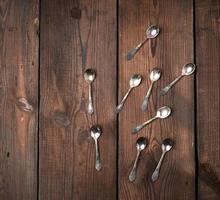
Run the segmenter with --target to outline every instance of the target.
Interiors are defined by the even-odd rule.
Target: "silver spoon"
[[[167,106],[165,106],[160,108],[159,108],[156,113],[155,117],[154,117],[147,121],[139,125],[132,130],[133,133],[137,133],[139,131],[147,125],[156,119],[160,118],[161,119],[167,118],[171,113],[171,108]]]
[[[140,85],[142,79],[141,75],[137,74],[136,74],[132,76],[129,82],[130,87],[129,89],[123,98],[120,103],[116,108],[116,113],[119,113],[122,109],[125,102],[128,96],[132,89]]]
[[[148,100],[152,90],[154,82],[160,79],[161,74],[161,70],[157,68],[155,68],[151,71],[150,76],[151,83],[146,95],[144,98],[143,102],[141,107],[142,111],[146,111],[148,103]]]
[[[156,168],[152,175],[152,181],[156,181],[158,179],[161,165],[163,160],[166,153],[171,150],[174,144],[173,140],[168,138],[164,140],[163,141],[161,148],[162,146],[162,155]]]
[[[92,97],[92,82],[95,80],[96,74],[95,70],[91,69],[87,69],[84,73],[84,78],[89,85],[89,95],[88,106],[87,111],[88,109],[88,114],[93,114],[94,111]]]
[[[143,46],[148,39],[152,39],[156,37],[158,36],[156,35],[158,35],[160,31],[158,26],[153,25],[149,27],[146,31],[146,35],[144,40],[131,50],[127,53],[127,60],[131,60],[142,46]]]
[[[181,75],[178,77],[168,85],[160,91],[160,96],[164,96],[171,88],[174,85],[183,77],[186,76],[193,74],[196,68],[196,65],[192,63],[189,63],[183,66]]]
[[[96,170],[99,171],[101,168],[102,167],[100,159],[99,150],[98,139],[102,133],[101,128],[100,126],[96,125],[95,125],[91,127],[90,130],[90,134],[93,139],[94,139],[95,143],[95,152],[96,152],[95,156],[96,154],[95,159],[96,157],[95,166]]]
[[[139,158],[141,151],[145,149],[148,144],[148,142],[146,138],[142,137],[138,138],[138,139],[136,143],[137,153],[136,158],[135,160],[132,168],[129,175],[129,179],[131,182],[135,180],[136,179],[137,167]]]

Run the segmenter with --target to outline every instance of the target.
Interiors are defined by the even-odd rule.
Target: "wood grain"
[[[195,198],[195,188],[194,133],[194,85],[193,76],[182,79],[165,97],[158,97],[159,90],[180,74],[182,66],[187,63],[193,62],[193,5],[191,0],[182,1],[171,0],[165,1],[149,0],[145,1],[119,0],[119,100],[129,87],[128,81],[133,73],[140,73],[143,77],[143,82],[140,87],[134,90],[129,97],[119,119],[119,189],[120,199],[146,199],[155,200],[162,199],[173,200],[186,199],[191,200]],[[157,39],[147,42],[144,46],[138,53],[133,60],[129,61],[124,60],[127,52],[144,38],[145,30],[150,24],[155,24],[161,26],[161,32]],[[136,154],[135,142],[139,136],[146,136],[149,140],[150,144],[146,151],[142,154],[139,164],[138,172],[136,181],[133,183],[128,182],[128,174]],[[140,123],[155,115],[156,109],[165,105],[169,105],[173,111],[172,116],[164,120],[157,120],[140,132],[139,135],[131,135],[131,129]],[[161,155],[161,141],[167,137],[173,138],[175,142],[175,147],[172,151],[168,153],[162,166],[159,180],[152,184],[151,177],[152,173]],[[162,69],[162,77],[155,85],[148,109],[146,113],[142,113],[140,107],[150,83],[148,76],[150,71],[156,66]]]
[[[42,15],[40,48],[41,52],[40,85],[41,85],[40,134],[40,191],[39,195],[40,199],[50,200],[73,199],[81,200],[89,199],[112,200],[116,199],[116,116],[114,113],[114,108],[116,104],[116,43],[116,0],[106,1],[90,0],[76,1],[68,0],[64,1],[58,0],[52,1],[46,0],[42,1],[41,10]],[[83,78],[83,71],[89,67],[94,68],[97,73],[97,77],[93,85],[93,93],[95,108],[95,113],[92,117],[87,114],[88,85]],[[95,159],[94,142],[89,136],[88,129],[93,125],[98,123],[102,126],[103,133],[99,141],[101,158],[103,166],[102,170],[98,172],[94,169]]]
[[[0,196],[0,200],[60,200],[64,199],[89,200],[113,200],[117,199],[126,200],[190,200],[194,199],[207,200],[218,200],[220,196],[220,157],[219,94],[220,80],[219,76],[220,62],[220,2],[216,0],[184,0],[169,0],[165,1],[153,0],[111,0],[107,1],[93,0],[67,0],[41,1],[41,20],[39,20],[39,0],[0,0]],[[198,67],[195,86],[193,76],[183,78],[165,97],[158,97],[159,91],[181,73],[181,66],[195,60]],[[148,41],[131,62],[125,60],[126,53],[144,38],[145,30],[151,24],[160,25],[161,32],[157,39]],[[136,135],[131,135],[131,128],[155,115],[156,109],[168,104],[173,110],[172,116],[164,120],[157,120]],[[135,142],[140,135],[149,139],[149,145],[140,158],[136,182],[131,183],[127,179],[136,154]],[[129,87],[129,78],[135,73],[140,73],[143,77],[143,83],[130,94],[117,123],[115,111],[117,96],[119,102]],[[97,77],[93,85],[95,112],[93,116],[87,114],[88,85],[83,78],[83,71],[89,67],[94,68],[97,72]],[[95,124],[101,125],[104,134],[100,137],[100,151],[103,168],[99,173],[94,169],[95,161],[94,141],[89,136],[88,129]],[[163,163],[159,180],[153,184],[151,176],[161,155],[161,142],[168,137],[174,138],[175,148],[167,154]],[[153,67],[162,68],[162,77],[154,86],[147,112],[142,113],[140,107],[150,83],[148,76]],[[198,186],[195,181],[195,148],[198,152]],[[197,120],[197,141],[198,147],[194,145],[195,120]],[[195,34],[193,39],[193,10],[195,19]],[[40,103],[40,112],[38,117],[38,103]],[[40,70],[38,61],[40,51]],[[119,137],[117,142],[117,126]],[[117,3],[119,7],[117,15]],[[119,23],[117,31],[117,19]]]
[[[37,148],[38,102],[38,18],[38,0],[23,1],[25,0],[6,0],[0,2],[0,153],[0,199],[11,200],[37,199]]]
[[[199,169],[199,178],[198,199],[205,200],[216,200],[220,198],[220,136],[219,134],[220,130],[220,110],[219,103],[220,93],[219,89],[220,85],[220,79],[219,75],[220,71],[220,60],[219,56],[220,48],[220,1],[214,0],[215,1],[202,0],[200,1],[196,0],[195,4],[196,24],[196,61],[198,66],[197,79],[197,107],[198,141]]]

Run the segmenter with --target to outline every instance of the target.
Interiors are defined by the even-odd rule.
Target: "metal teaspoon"
[[[92,97],[92,83],[95,79],[96,78],[96,74],[95,70],[91,69],[87,69],[84,73],[84,78],[89,85],[89,95],[88,106],[87,111],[88,109],[88,114],[93,114],[94,111]]]
[[[161,70],[157,68],[155,68],[151,71],[150,76],[151,83],[146,95],[144,98],[143,102],[141,107],[142,111],[146,111],[148,103],[149,97],[151,93],[153,86],[154,82],[160,79],[161,74]]]
[[[134,128],[133,128],[132,132],[135,133],[136,133],[146,126],[147,125],[156,119],[160,118],[163,119],[168,117],[171,113],[171,108],[167,106],[165,106],[160,108],[159,108],[156,113],[155,117],[154,117],[147,121],[141,124]]]
[[[142,79],[141,75],[137,74],[136,74],[132,76],[129,82],[130,87],[129,89],[123,98],[120,103],[116,108],[116,113],[119,113],[122,109],[125,102],[128,96],[132,89],[140,85]]]
[[[160,31],[158,26],[153,25],[149,27],[146,31],[146,35],[144,40],[131,50],[128,52],[126,58],[127,56],[127,60],[131,60],[142,46],[143,46],[148,39],[151,39],[156,38]]]
[[[90,134],[93,139],[94,139],[95,143],[95,149],[96,155],[95,153],[96,157],[95,155],[96,160],[95,163],[95,167],[97,171],[100,171],[101,167],[102,167],[100,159],[99,150],[98,139],[102,133],[101,128],[100,126],[96,125],[95,125],[91,127],[90,130]]]
[[[163,160],[166,153],[171,150],[174,144],[173,140],[169,138],[165,139],[164,139],[161,147],[162,149],[162,155],[155,170],[152,175],[152,181],[156,181],[158,179],[160,171],[160,168]]]
[[[136,176],[137,170],[138,162],[141,151],[145,149],[148,144],[148,142],[146,138],[142,137],[138,138],[138,139],[136,143],[137,153],[136,158],[135,160],[132,168],[129,175],[129,179],[132,183],[136,178]]]
[[[196,65],[192,63],[189,63],[183,66],[181,75],[178,77],[168,85],[161,90],[160,92],[160,96],[164,96],[171,88],[174,85],[183,77],[186,76],[193,74],[196,68]]]

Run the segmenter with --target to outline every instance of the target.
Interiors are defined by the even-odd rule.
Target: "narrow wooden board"
[[[128,99],[119,117],[119,187],[120,199],[143,200],[147,199],[154,200],[152,199],[176,200],[178,199],[191,200],[195,198],[195,184],[194,137],[194,76],[184,78],[164,97],[158,97],[159,91],[181,73],[182,66],[187,63],[193,62],[193,4],[191,0],[182,1],[178,0],[158,1],[147,1],[119,0],[119,101],[129,87],[129,80],[132,74],[139,73],[143,76],[143,83],[138,88],[133,90]],[[144,38],[145,30],[150,24],[155,24],[161,26],[161,32],[157,39],[147,42],[132,61],[126,61],[125,57],[127,52]],[[140,159],[136,182],[130,183],[128,179],[128,175],[136,155],[136,149],[135,142],[139,136],[143,136],[147,137],[150,143],[148,148],[143,153]],[[173,111],[172,115],[167,119],[155,121],[136,135],[131,135],[131,129],[140,123],[155,115],[156,109],[165,105],[169,105]],[[153,184],[151,180],[151,176],[161,155],[161,143],[163,139],[168,137],[173,138],[175,142],[175,148],[167,154],[163,163],[159,180]],[[140,107],[150,83],[148,76],[150,71],[155,67],[162,68],[162,78],[155,84],[148,109],[146,113],[142,113]]]
[[[198,199],[205,200],[216,200],[220,198],[220,150],[220,108],[219,104],[220,92],[220,59],[219,55],[220,49],[220,1],[216,0],[215,1],[201,0],[202,1],[195,0],[196,38],[196,61],[198,66],[197,77],[197,107],[198,141],[199,169],[199,176]]]
[[[116,116],[114,112],[114,108],[116,104],[116,39],[117,35],[116,30],[117,26],[116,21],[116,0],[104,1],[93,0],[76,1],[68,0],[65,1],[57,0],[52,1],[46,0],[41,3],[41,9],[42,16],[40,48],[41,52],[40,84],[41,86],[40,121],[40,191],[39,195],[40,199],[51,199],[55,200],[68,199],[75,199],[80,200],[89,199],[112,200],[116,199]],[[94,68],[97,72],[97,77],[93,85],[93,95],[95,107],[95,114],[90,117],[87,113],[88,86],[83,77],[83,72],[88,67]],[[101,158],[103,165],[102,171],[98,172],[94,169],[95,161],[94,141],[89,137],[88,131],[90,127],[97,123],[101,125],[103,133],[99,140]]]
[[[7,0],[0,2],[0,153],[0,199],[11,200],[37,199],[37,147],[38,103],[38,26],[39,22],[38,18],[39,12],[38,0],[31,0],[27,1],[21,0]]]

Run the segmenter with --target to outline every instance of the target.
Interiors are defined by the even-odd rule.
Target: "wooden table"
[[[125,200],[220,200],[220,132],[219,121],[220,109],[219,105],[220,85],[220,0],[165,0],[80,0],[41,0],[1,0],[0,5],[0,144],[0,200],[113,200],[118,199]],[[147,42],[132,61],[125,61],[126,53],[144,37],[145,29],[152,24],[160,25],[161,32],[157,39]],[[181,73],[182,65],[193,61],[197,66],[197,74],[183,79],[164,97],[157,98],[159,90]],[[165,120],[158,120],[144,129],[137,135],[131,135],[131,128],[154,115],[157,108],[164,105],[172,106],[172,116]],[[132,184],[128,180],[128,174],[136,154],[135,142],[139,136],[147,137],[150,143],[148,148],[143,153],[140,159],[136,181]],[[99,173],[94,169],[94,144],[87,131],[94,124],[100,124],[104,132],[100,139],[100,150],[103,168]],[[93,85],[95,110],[95,114],[91,116],[86,113],[88,84],[83,80],[83,71],[90,66],[97,71],[97,77]],[[161,141],[169,136],[175,140],[175,147],[166,157],[163,163],[159,180],[153,184],[151,175],[161,155]],[[148,76],[153,67],[162,68],[162,77],[155,85],[147,112],[143,113],[139,110],[141,103],[150,83]],[[115,107],[128,88],[129,77],[135,73],[139,73],[144,77],[141,86],[132,92],[119,116],[115,115]]]

